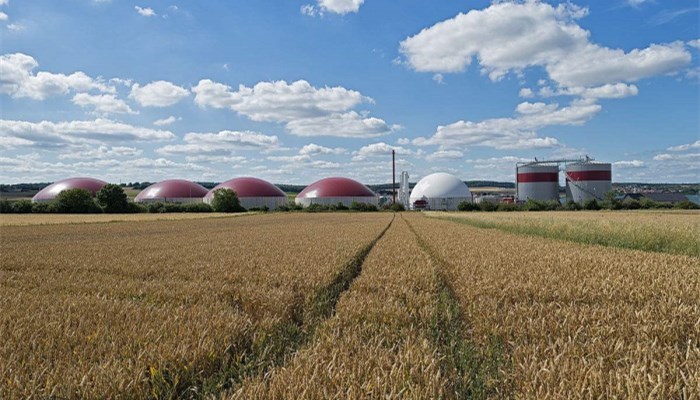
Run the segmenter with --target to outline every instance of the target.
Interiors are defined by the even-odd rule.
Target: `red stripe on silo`
[[[545,182],[558,182],[558,173],[540,172],[536,173],[517,173],[517,182],[520,183]]]
[[[594,171],[570,171],[566,173],[567,179],[575,181],[611,181],[611,171],[596,170]]]

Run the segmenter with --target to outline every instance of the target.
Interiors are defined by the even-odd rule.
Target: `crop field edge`
[[[682,255],[696,258],[700,257],[700,245],[697,251],[683,252],[654,248],[622,242],[616,242],[602,234],[597,240],[589,240],[558,236],[543,229],[529,227],[509,226],[501,226],[490,221],[479,220],[465,216],[463,217],[422,215],[426,218],[432,218],[470,226],[476,228],[498,230],[510,234],[543,238],[571,243],[608,247],[657,253]]]

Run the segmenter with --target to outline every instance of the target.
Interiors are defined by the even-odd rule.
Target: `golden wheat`
[[[0,279],[0,398],[126,398],[175,395],[191,382],[203,382],[239,361],[237,349],[250,341],[258,344],[269,328],[294,318],[305,297],[333,279],[339,269],[388,224],[390,215],[365,215],[297,214],[147,223],[124,223],[14,227],[3,227],[1,237],[2,263]]]
[[[364,262],[362,273],[340,300],[336,314],[322,325],[311,344],[299,352],[283,367],[279,367],[268,374],[248,380],[231,397],[246,399],[251,398],[267,399],[328,398],[443,398],[449,385],[448,377],[441,369],[441,357],[430,339],[431,322],[435,320],[435,294],[436,290],[434,266],[422,251],[403,220],[397,218],[386,234],[375,246]]]
[[[167,220],[182,220],[216,218],[228,218],[252,215],[257,214],[254,212],[230,214],[224,213],[149,213],[127,214],[0,214],[0,227],[9,226],[45,225],[64,224],[99,223],[112,222],[145,222]]]
[[[640,211],[562,212],[553,212],[439,213],[431,212],[426,215],[441,218],[449,218],[482,228],[495,228],[513,233],[519,233],[591,244],[600,244],[609,246],[696,256],[700,256],[700,212],[696,211]]]
[[[507,361],[499,365],[501,378],[487,383],[489,392],[495,397],[534,398],[698,398],[700,391],[700,264],[699,258],[568,243],[475,228],[451,222],[411,215],[410,222],[444,263],[468,325],[463,335],[478,343],[481,348]]]
[[[181,398],[205,396],[228,398],[516,398],[521,399],[664,398],[698,399],[700,388],[700,258],[567,242],[479,228],[411,213],[401,213],[385,232],[391,214],[309,214],[303,213],[149,222],[127,222],[3,227],[1,234],[0,311],[0,398]],[[587,229],[615,237],[632,230],[636,219],[641,227],[653,226],[657,214],[559,213],[550,215],[508,215],[509,223],[528,224],[555,231],[564,223],[582,224]],[[658,219],[676,227],[663,227],[660,232],[687,231],[689,217],[658,214]],[[496,222],[500,216],[473,214]],[[670,235],[669,243],[684,237]]]

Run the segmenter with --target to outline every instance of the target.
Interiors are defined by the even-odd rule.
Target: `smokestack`
[[[395,150],[392,149],[392,187],[393,203],[391,204],[396,204],[396,199],[395,180]]]

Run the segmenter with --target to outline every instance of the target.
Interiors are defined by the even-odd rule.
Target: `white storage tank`
[[[434,173],[423,178],[417,183],[410,194],[410,203],[411,209],[446,210],[457,210],[460,203],[466,201],[472,203],[472,195],[467,185],[461,180],[453,175],[446,173]]]
[[[580,204],[592,199],[599,201],[603,201],[607,193],[612,190],[612,184],[611,180],[612,174],[610,163],[585,162],[568,164],[565,170],[567,200],[571,200]]]
[[[527,164],[518,166],[516,174],[517,196],[517,201],[538,200],[536,201],[554,200],[559,201],[559,169],[558,165]]]

